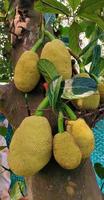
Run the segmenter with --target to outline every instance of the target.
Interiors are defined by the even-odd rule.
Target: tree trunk
[[[69,171],[62,169],[55,161],[53,157],[46,167],[34,176],[32,177],[26,178],[28,189],[28,199],[31,200],[101,200],[103,199],[97,184],[96,181],[95,176],[91,162],[88,160],[84,163],[82,163],[80,167],[76,170]],[[0,86],[0,109],[5,115],[15,130],[24,118],[29,115],[29,111],[32,114],[44,96],[44,92],[41,81],[35,89],[35,90],[28,94],[28,104],[25,100],[25,97],[23,93],[17,90],[13,82],[12,82],[5,86]],[[33,11],[32,6],[32,1],[27,7],[19,4],[19,1],[15,1],[16,14],[14,20],[12,24],[12,32],[16,33],[12,36],[12,41],[13,47],[12,54],[14,66],[22,52],[28,49],[30,49],[39,36],[39,29],[41,22],[41,15]],[[54,134],[57,126],[56,121],[57,116],[53,114],[50,109],[45,112],[45,116],[47,116],[51,124]],[[20,10],[24,17],[24,20],[21,21]],[[17,23],[18,19],[20,21]]]

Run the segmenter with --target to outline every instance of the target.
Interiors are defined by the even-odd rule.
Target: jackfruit
[[[14,77],[14,81],[16,88],[23,92],[29,92],[34,89],[38,82],[40,78],[40,75],[37,67],[37,63],[39,59],[38,55],[35,53],[31,51],[25,51],[21,56],[18,61],[15,68]]]
[[[69,53],[64,44],[61,40],[57,39],[54,39],[53,41],[46,43],[43,49],[42,48],[41,57],[43,59],[47,59],[52,62],[55,66],[57,71],[59,74],[59,75],[63,76],[64,81],[65,80],[71,78],[72,74],[71,57],[70,53]]]
[[[101,103],[104,103],[104,82],[103,81],[99,83],[98,86],[98,90],[100,94],[100,99]]]
[[[82,98],[76,99],[72,101],[75,106],[82,110],[86,109],[87,110],[92,110],[97,109],[100,103],[100,95],[98,89],[95,93],[89,96]],[[86,73],[81,73],[76,76],[80,77],[91,77]]]
[[[55,159],[59,164],[62,167],[66,169],[74,169],[78,167],[80,165],[82,156],[81,152],[78,146],[75,142],[72,135],[67,132],[63,132],[65,133],[59,133],[54,136],[53,143],[53,151]]]
[[[84,159],[89,157],[91,153],[94,149],[94,137],[93,132],[89,127],[85,121],[84,119],[80,118],[75,121],[68,121],[69,131],[70,135],[71,133],[72,135],[73,136],[76,143],[79,147],[82,154],[82,158],[84,158]],[[67,130],[68,132],[68,129]]]
[[[10,169],[16,174],[22,176],[29,176],[33,175],[43,168],[49,161],[51,157],[52,147],[52,134],[50,125],[48,121],[45,117],[37,116],[31,116],[25,118],[15,132],[12,139],[8,156],[8,161]]]

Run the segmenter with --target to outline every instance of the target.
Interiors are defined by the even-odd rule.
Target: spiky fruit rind
[[[73,138],[73,136],[71,136],[68,132],[64,132],[63,134],[59,133],[54,136],[53,143],[53,151],[55,159],[59,164],[62,167],[66,169],[74,169],[78,167],[80,165],[82,156],[81,153],[80,149],[79,148],[75,142]]]
[[[95,141],[94,140],[94,136],[93,132],[89,127],[85,121],[85,120],[80,118],[75,121],[69,121],[68,124],[70,128],[70,131],[69,131],[73,136],[76,143],[79,147],[81,151],[82,155],[82,156],[84,159],[89,157],[92,152],[94,149],[94,145]]]
[[[17,89],[23,92],[29,92],[34,89],[38,82],[40,78],[40,75],[37,67],[37,63],[39,59],[38,55],[35,53],[31,51],[25,51],[20,57],[16,65],[14,75],[14,82]]]
[[[96,91],[95,93],[87,97],[81,98],[74,100],[73,101],[73,102],[79,109],[84,110],[84,109],[89,110],[93,110],[97,109],[100,103],[100,96],[99,91]]]
[[[47,59],[52,62],[55,66],[57,71],[59,74],[59,75],[63,76],[64,81],[65,80],[71,78],[72,74],[71,57],[70,53],[69,53],[64,44],[61,40],[57,39],[54,39],[53,41],[46,43],[43,49],[42,48],[41,57],[43,59]]]
[[[10,169],[16,174],[22,176],[30,176],[35,174],[36,173],[46,165],[50,159],[52,150],[52,136],[51,129],[50,125],[48,121],[45,117],[36,116],[32,116],[30,117],[26,117],[22,122],[18,129],[16,130],[14,134],[11,142],[10,147],[8,158],[8,161]]]

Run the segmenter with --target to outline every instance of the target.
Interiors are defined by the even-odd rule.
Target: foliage
[[[83,66],[90,64],[91,70],[90,72],[95,74],[97,76],[103,75],[104,73],[103,68],[103,64],[104,58],[102,58],[101,46],[101,42],[99,49],[97,51],[97,46],[99,41],[99,39],[102,43],[104,40],[104,1],[102,0],[98,1],[94,0],[90,1],[91,0],[82,0],[84,1],[78,0],[79,1],[73,0],[60,1],[56,0],[37,0],[35,4],[34,5],[34,9],[35,9],[44,13],[48,12],[49,13],[55,14],[56,17],[53,23],[53,28],[57,37],[64,39],[67,38],[67,44],[73,51],[82,60]],[[83,50],[81,44],[79,37],[81,32],[85,32],[85,36],[89,39],[89,43]],[[98,59],[97,57],[98,54]]]
[[[0,40],[1,44],[0,49],[0,81],[3,82],[1,81],[6,82],[10,79],[12,71],[11,65],[12,67],[10,56],[11,58],[11,48],[10,37],[8,37],[9,35],[9,23],[10,17],[12,13],[12,9],[10,9],[10,4],[8,0],[3,0],[5,1],[0,1]]]

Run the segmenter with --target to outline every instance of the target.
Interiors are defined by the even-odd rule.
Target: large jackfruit
[[[80,165],[82,156],[81,152],[78,146],[75,142],[72,135],[71,135],[67,132],[63,132],[65,133],[59,133],[54,136],[53,143],[53,151],[55,159],[59,164],[61,166],[66,169],[74,169],[78,167]]]
[[[72,74],[71,57],[70,53],[69,53],[64,44],[61,40],[57,39],[54,39],[53,41],[46,43],[43,49],[42,48],[41,57],[43,59],[47,59],[52,62],[55,65],[57,72],[60,74],[58,75],[62,75],[64,80],[71,78]]]
[[[15,68],[14,77],[14,81],[15,85],[17,88],[18,89],[23,92],[29,92],[34,89],[38,82],[40,78],[40,75],[37,67],[37,63],[39,59],[38,55],[35,53],[31,51],[25,51],[21,56],[18,61]]]
[[[85,119],[78,118],[80,119],[78,119],[75,121],[68,121],[69,129],[69,133],[73,135],[71,136],[73,136],[76,143],[79,147],[81,151],[82,155],[82,156],[84,159],[89,157],[91,153],[94,149],[94,136],[92,131],[89,127],[84,120]]]
[[[76,99],[72,101],[76,107],[77,107],[82,110],[86,109],[87,110],[92,110],[97,109],[100,103],[100,95],[98,89],[95,93],[89,96],[82,98]],[[76,76],[78,77],[86,77],[90,78],[90,76],[86,73],[81,73]]]
[[[15,132],[12,139],[8,156],[8,161],[10,169],[16,174],[22,176],[29,176],[33,175],[43,168],[48,162],[50,160],[52,149],[52,136],[51,129],[50,125],[48,121],[45,117],[36,116],[32,116],[30,117],[26,117],[22,122],[18,129]]]

